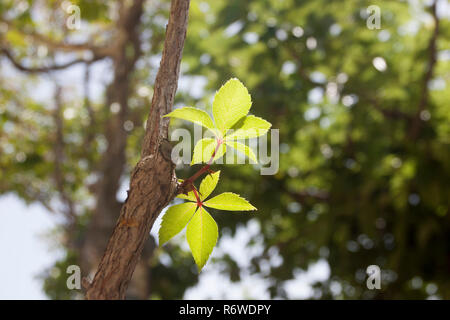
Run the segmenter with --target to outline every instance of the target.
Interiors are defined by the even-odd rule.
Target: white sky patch
[[[341,26],[338,24],[333,24],[332,26],[331,24],[329,31],[332,36],[336,36],[340,34],[342,30]]]
[[[383,72],[387,69],[387,64],[384,58],[380,57],[375,57],[372,62],[373,65],[378,71]]]
[[[317,40],[313,37],[309,37],[308,39],[307,37],[306,45],[309,50],[314,50],[317,46]]]
[[[243,39],[246,43],[250,44],[254,44],[258,42],[259,38],[259,35],[255,32],[248,32],[243,35]]]
[[[238,20],[227,26],[227,27],[224,31],[226,37],[232,37],[238,33],[239,33],[241,29],[242,29],[244,24],[239,20]]]
[[[339,94],[338,87],[337,83],[333,82],[329,82],[326,87],[326,92],[327,96],[331,103],[335,104],[338,102],[339,98]]]
[[[208,3],[206,2],[200,2],[199,5],[200,10],[204,13],[208,12],[210,9],[210,7]]]
[[[198,284],[194,287],[187,289],[184,296],[184,299],[202,300],[207,299],[270,299],[270,296],[268,292],[269,280],[256,276],[247,277],[238,282],[232,282],[217,269],[202,272]]]
[[[288,37],[288,36],[287,32],[283,29],[278,29],[276,32],[276,36],[278,40],[283,41],[287,39]]]
[[[327,79],[326,76],[326,75],[319,71],[314,71],[309,75],[310,79],[314,82],[321,83],[325,83]]]
[[[442,50],[438,52],[438,59],[442,61],[449,61],[450,59],[450,50]]]
[[[281,72],[287,75],[293,74],[296,70],[297,68],[295,63],[291,61],[287,61],[283,63],[282,67]]]
[[[65,109],[63,114],[65,119],[68,120],[69,120],[73,119],[76,115],[76,110],[73,108],[69,108]]]
[[[358,102],[358,96],[357,96],[353,94],[349,95],[344,95],[342,98],[342,102],[344,106],[349,107],[353,106],[354,104]]]
[[[308,92],[308,102],[312,104],[318,104],[322,102],[323,102],[324,90],[323,88],[319,87],[315,87]]]
[[[285,282],[285,289],[290,299],[305,299],[311,297],[313,294],[313,290],[312,285],[316,282],[321,282],[325,281],[329,278],[330,274],[330,268],[326,260],[320,259],[319,261],[309,267],[307,271],[298,270],[294,271],[294,279]]]
[[[348,76],[347,74],[342,72],[338,74],[336,79],[338,83],[343,84],[347,82],[348,80]]]
[[[210,55],[206,53],[205,53],[200,56],[200,60],[201,64],[206,65],[210,63],[211,59],[211,55]]]
[[[321,113],[320,107],[314,106],[310,108],[304,113],[304,116],[305,120],[310,121],[314,120],[320,117]]]
[[[437,79],[432,79],[428,84],[428,88],[431,90],[444,90],[446,87],[446,81],[442,78],[435,78]]]
[[[303,37],[304,32],[303,28],[299,27],[301,26],[297,26],[292,29],[292,33],[295,37],[300,38],[302,35]]]
[[[450,17],[450,2],[447,0],[439,0],[441,1],[437,1],[437,9],[438,17],[441,19],[445,18],[449,19]]]
[[[56,225],[55,219],[41,205],[33,204],[28,206],[16,196],[12,194],[8,194],[0,197],[0,217],[2,221],[0,225],[0,253],[3,263],[0,263],[0,277],[1,281],[0,292],[0,299],[47,299],[42,289],[42,281],[37,278],[44,270],[52,265],[56,259],[61,258],[61,252],[54,251],[50,251],[48,243],[42,236]]]
[[[378,39],[383,42],[388,41],[390,39],[391,35],[389,31],[387,30],[381,30],[378,34]]]
[[[251,239],[255,239],[260,232],[260,222],[254,219],[249,221],[245,227],[238,227],[234,237],[224,235],[218,245],[213,251],[213,255],[220,256],[227,252],[237,263],[240,269],[241,282],[231,282],[228,277],[223,275],[220,270],[219,264],[214,268],[208,268],[208,264],[200,275],[199,282],[193,287],[186,290],[184,299],[193,299],[197,300],[210,299],[270,299],[270,295],[268,289],[271,283],[270,279],[264,277],[270,274],[263,270],[270,271],[270,268],[279,266],[283,261],[276,248],[269,248],[270,259],[261,261],[262,274],[250,274],[248,270],[250,266],[251,259],[261,254],[264,246],[262,239],[256,241],[256,244],[250,247],[244,245]],[[317,281],[324,281],[329,278],[330,270],[327,262],[322,259],[310,267],[306,272],[297,270],[294,279],[285,282],[285,289],[287,290],[289,297],[300,297],[307,298],[311,296],[312,292],[311,284]]]
[[[208,81],[206,77],[202,76],[184,76],[179,79],[179,83],[178,90],[181,92],[185,92],[187,93],[195,99],[199,99],[203,97],[204,93],[204,89],[207,84]]]

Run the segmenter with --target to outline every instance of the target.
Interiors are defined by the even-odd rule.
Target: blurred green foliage
[[[294,270],[306,268],[319,258],[327,259],[331,270],[330,280],[317,285],[317,298],[423,298],[433,295],[443,298],[450,298],[449,178],[450,170],[450,101],[448,48],[450,31],[448,17],[439,19],[439,32],[436,39],[432,39],[435,26],[429,6],[419,10],[407,1],[273,1],[217,1],[193,5],[184,60],[189,66],[189,74],[201,74],[208,78],[208,88],[213,88],[230,76],[237,76],[248,86],[253,98],[254,111],[271,121],[274,128],[279,128],[281,145],[280,170],[275,176],[260,176],[253,170],[230,167],[223,175],[230,187],[222,182],[221,187],[238,190],[260,209],[259,219],[265,246],[264,254],[253,261],[251,272],[260,273],[262,261],[269,258],[271,249],[283,257],[283,263],[265,274],[272,281],[271,296],[286,297],[282,284],[293,277]],[[378,291],[367,290],[365,269],[372,264],[378,264],[383,271],[382,289]],[[381,30],[366,28],[367,6],[378,4],[381,10]],[[415,137],[410,131],[425,94],[427,101],[420,114],[421,130]],[[432,78],[427,79],[427,67],[436,58]],[[330,287],[336,281],[343,289],[332,293]],[[224,222],[232,230],[234,222],[224,218]],[[435,53],[429,49],[433,40],[437,48]]]

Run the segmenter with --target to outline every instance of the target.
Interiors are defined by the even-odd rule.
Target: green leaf
[[[261,118],[252,115],[244,117],[234,126],[236,129],[224,138],[228,140],[233,139],[238,139],[253,138],[261,136],[267,133],[271,126],[271,123]]]
[[[233,211],[243,211],[258,210],[254,207],[248,201],[236,194],[229,192],[225,192],[203,203],[205,206],[213,208],[218,209]]]
[[[194,148],[191,164],[192,165],[199,163],[206,162],[211,158],[213,152],[214,152],[216,145],[215,139],[209,138],[203,138],[197,142]]]
[[[251,97],[246,88],[238,79],[233,78],[228,81],[219,89],[214,98],[213,105],[213,115],[216,126],[222,134],[225,134],[226,130],[232,127],[238,120],[247,115],[251,107]]]
[[[197,204],[190,202],[180,204],[176,205],[170,207],[164,215],[162,219],[161,226],[159,230],[159,244],[160,246],[169,240],[174,236],[180,232],[186,225],[194,214]]]
[[[190,107],[185,107],[177,109],[162,117],[170,117],[177,118],[189,121],[200,125],[204,127],[213,131],[215,127],[211,118],[205,111],[196,108]]]
[[[237,141],[226,141],[226,144],[231,147],[237,150],[245,155],[255,163],[258,163],[257,159],[252,149],[244,144],[241,143]]]
[[[190,165],[193,165],[199,163],[208,163],[211,158],[216,148],[217,144],[217,140],[210,138],[206,138],[199,140],[196,144],[194,148],[193,157]],[[226,152],[226,148],[225,144],[222,144],[215,155],[214,160],[220,159]]]
[[[187,195],[181,193],[176,196],[178,198],[187,200],[196,202],[197,201],[195,197],[195,193],[194,195],[193,191],[189,191]]]
[[[201,200],[205,199],[212,193],[216,186],[219,180],[220,172],[220,171],[215,172],[215,173],[207,175],[202,181],[200,185],[200,189],[199,189]]]
[[[200,271],[206,263],[217,241],[218,235],[218,228],[216,223],[209,213],[202,207],[195,213],[188,225],[186,233],[188,243],[195,261]]]

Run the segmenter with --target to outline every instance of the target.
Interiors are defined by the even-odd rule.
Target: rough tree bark
[[[129,282],[154,222],[161,211],[175,196],[177,184],[173,163],[166,153],[160,150],[160,145],[168,138],[168,119],[162,119],[161,116],[169,112],[172,107],[177,86],[181,59],[186,33],[190,0],[173,0],[172,2],[160,67],[156,79],[150,114],[147,121],[146,131],[142,147],[141,159],[132,172],[128,197],[121,210],[120,215],[92,283],[87,286],[86,299],[123,299]]]

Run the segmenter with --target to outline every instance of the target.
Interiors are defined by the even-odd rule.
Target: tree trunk
[[[161,152],[159,146],[168,136],[168,130],[169,120],[160,117],[171,111],[177,86],[181,58],[186,34],[189,5],[190,0],[173,0],[172,2],[160,68],[156,78],[153,98],[142,148],[141,159],[132,172],[128,197],[121,209],[120,215],[92,283],[87,288],[86,299],[124,299],[126,289],[140,256],[154,222],[163,208],[174,198],[177,185],[173,162],[165,153]]]

